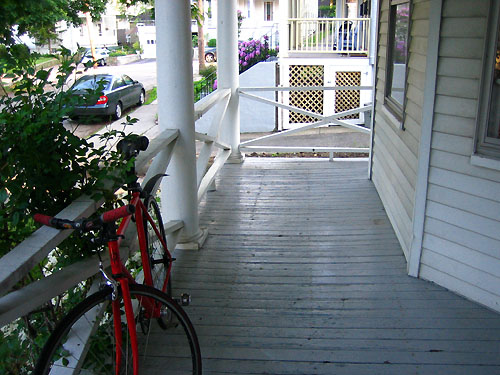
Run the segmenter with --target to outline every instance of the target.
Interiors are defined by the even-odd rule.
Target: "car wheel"
[[[115,110],[113,116],[114,119],[117,120],[121,118],[122,112],[123,107],[122,106],[121,102],[118,102],[116,105]]]
[[[211,63],[215,61],[215,58],[213,54],[211,53],[207,53],[205,56],[205,60],[207,63]]]
[[[145,100],[145,94],[144,90],[141,90],[139,99],[138,106],[140,106],[144,104]]]

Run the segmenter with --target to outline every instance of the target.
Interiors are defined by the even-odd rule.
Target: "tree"
[[[71,24],[76,25],[81,24],[80,12],[89,12],[94,19],[99,18],[104,11],[108,0],[2,0],[0,3],[0,43],[9,45],[14,43],[14,39],[15,35],[22,35],[27,33],[33,35],[39,34],[40,30],[47,30],[54,26],[58,21],[66,21]]]
[[[198,0],[197,5],[198,8],[196,13],[193,16],[193,9],[192,12],[192,18],[197,19],[198,31],[198,52],[199,68],[199,72],[206,68],[205,61],[205,53],[204,46],[205,42],[204,37],[204,30],[203,25],[204,17],[203,0]]]

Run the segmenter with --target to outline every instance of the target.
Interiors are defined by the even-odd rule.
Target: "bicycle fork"
[[[108,242],[110,252],[111,262],[111,268],[114,280],[120,284],[122,293],[122,297],[124,305],[127,325],[130,337],[130,343],[132,351],[133,369],[133,375],[139,375],[139,357],[136,327],[128,280],[121,264],[119,257],[119,252],[118,245],[116,240],[112,240]],[[115,358],[116,362],[115,375],[120,375],[121,364],[124,359],[122,357],[123,338],[121,325],[122,323],[120,308],[120,300],[116,291],[113,293],[112,308],[114,324],[115,342],[115,350],[116,348]]]

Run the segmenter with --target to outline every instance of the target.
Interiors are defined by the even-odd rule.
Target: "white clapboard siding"
[[[420,273],[420,277],[430,280],[500,312],[500,172],[471,165],[480,85],[489,1],[443,0],[443,6],[434,122],[432,139],[426,215]]]
[[[386,210],[407,258],[413,234],[412,229],[412,223],[417,175],[420,129],[422,114],[424,83],[426,64],[427,37],[429,28],[429,0],[412,1],[412,20],[411,29],[412,39],[409,47],[410,51],[409,55],[405,112],[406,121],[404,130],[399,129],[397,125],[393,123],[384,108],[384,88],[386,80],[386,60],[389,1],[381,2],[381,14],[380,21],[376,89],[377,87],[373,152],[373,180],[386,209]]]

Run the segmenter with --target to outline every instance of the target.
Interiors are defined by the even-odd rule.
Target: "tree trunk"
[[[203,25],[204,19],[203,19],[205,15],[204,13],[203,2],[205,0],[198,0],[197,3],[199,10],[199,12],[202,17],[203,18],[199,20],[198,25],[198,51],[199,67],[199,71],[200,71],[206,68],[205,61],[205,51],[204,44],[205,46],[204,38],[204,34]]]

